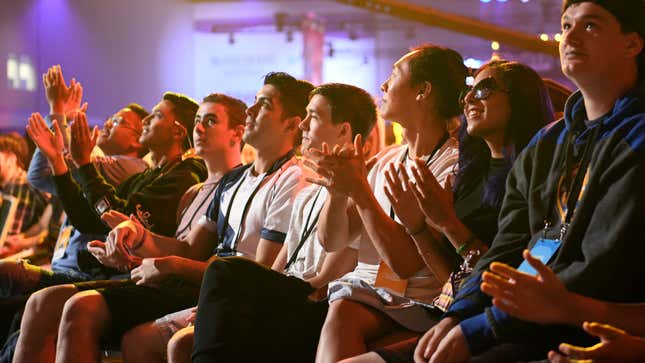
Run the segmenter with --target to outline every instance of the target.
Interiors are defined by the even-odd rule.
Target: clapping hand
[[[601,342],[593,346],[587,348],[574,346],[564,343],[560,344],[559,348],[559,352],[551,351],[548,356],[551,363],[571,363],[575,362],[580,363],[612,363],[643,362],[645,359],[645,339],[629,335],[624,331],[609,325],[584,322],[583,329],[590,334],[599,337]]]
[[[99,133],[98,127],[94,127],[91,133],[88,125],[87,118],[85,113],[78,113],[71,125],[71,138],[73,141],[70,145],[70,153],[73,161],[77,167],[79,167],[91,163],[91,153],[97,141]]]
[[[450,178],[446,179],[446,183],[445,188],[441,186],[434,175],[428,169],[423,161],[417,158],[411,169],[412,173],[412,179],[408,179],[408,185],[415,197],[418,205],[432,227],[439,231],[442,231],[457,219],[454,207],[452,185]]]
[[[560,324],[566,322],[570,311],[568,302],[571,296],[564,285],[550,268],[546,266],[538,259],[532,256],[526,249],[522,254],[529,264],[535,268],[538,274],[534,276],[521,272],[514,268],[503,263],[497,262],[491,263],[490,270],[483,273],[482,277],[481,290],[492,297],[495,306],[509,314],[521,319],[543,324]],[[559,304],[553,304],[556,300]]]
[[[386,182],[384,189],[385,193],[391,204],[394,211],[407,230],[415,233],[425,228],[425,219],[423,214],[417,206],[417,201],[413,192],[411,189],[409,177],[404,165],[398,163],[398,171],[394,163],[391,163],[385,172]]]

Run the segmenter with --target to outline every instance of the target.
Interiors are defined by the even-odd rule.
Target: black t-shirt
[[[490,176],[495,175],[503,171],[508,169],[505,159],[499,159],[491,158],[487,172],[477,181],[463,183],[463,187],[458,188],[455,197],[455,211],[457,216],[480,240],[489,245],[491,244],[497,232],[498,227],[497,225],[500,209],[484,204],[483,199],[485,186]]]

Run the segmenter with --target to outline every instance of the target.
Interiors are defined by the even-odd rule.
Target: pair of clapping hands
[[[111,210],[102,214],[101,219],[112,229],[108,235],[105,242],[96,240],[92,241],[87,244],[88,251],[100,262],[104,265],[110,267],[123,271],[130,271],[130,278],[139,285],[148,285],[155,286],[165,278],[166,274],[162,272],[158,265],[158,261],[172,257],[150,258],[143,258],[135,255],[134,251],[144,240],[146,232],[145,227],[132,215],[129,217],[115,210]]]
[[[401,163],[391,163],[385,172],[386,180],[385,192],[397,215],[408,230],[417,230],[423,227],[427,220],[435,229],[440,229],[447,219],[454,216],[453,197],[449,179],[445,187],[441,186],[422,160],[416,158],[411,168],[411,177]],[[320,176],[316,178],[307,178],[307,181],[326,187],[330,193],[344,195],[352,198],[358,203],[362,192],[371,189],[367,183],[367,173],[378,159],[373,158],[366,162],[363,154],[362,139],[360,134],[355,137],[353,145],[347,144],[342,146],[336,145],[332,149],[324,142],[321,149],[311,148],[305,151],[305,165]],[[416,204],[419,208],[409,208]]]
[[[65,82],[60,65],[49,68],[43,76],[43,83],[50,108],[50,113],[62,115],[71,120],[69,133],[63,132],[62,127],[57,120],[52,121],[51,131],[40,113],[34,113],[30,116],[26,129],[29,136],[50,162],[57,161],[59,166],[63,166],[64,156],[69,154],[73,162],[78,166],[90,163],[90,155],[96,143],[99,131],[97,126],[90,132],[86,115],[87,103],[81,105],[83,90],[81,84],[72,79],[69,86]]]
[[[539,259],[533,257],[527,249],[522,255],[537,272],[536,276],[525,274],[503,263],[493,262],[490,266],[490,271],[483,273],[481,287],[482,291],[493,297],[493,304],[509,314],[524,320],[545,324],[561,324],[567,321],[568,309],[564,306],[574,297],[551,269],[543,264]],[[624,331],[609,325],[585,322],[582,327],[586,332],[599,338],[601,342],[591,347],[586,348],[573,346],[565,343],[559,345],[559,352],[553,351],[549,352],[549,358],[553,363],[570,362],[627,362],[645,358],[632,356],[634,344],[643,344],[644,341],[640,338],[630,336]]]
[[[522,255],[537,272],[536,276],[528,275],[502,263],[496,262],[491,263],[489,271],[484,272],[482,276],[481,290],[492,297],[493,305],[511,315],[524,320],[544,324],[562,324],[568,322],[567,311],[568,301],[575,297],[566,288],[553,271],[525,250]],[[548,357],[552,363],[635,362],[644,360],[640,352],[644,351],[645,339],[628,335],[626,332],[609,325],[585,322],[582,327],[587,333],[599,337],[601,342],[591,347],[578,347],[563,343],[558,347],[559,351],[550,351]],[[414,353],[414,362],[465,362],[470,358],[464,336],[456,318],[449,317],[443,319],[421,337]]]

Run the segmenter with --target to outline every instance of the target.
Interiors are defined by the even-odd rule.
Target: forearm
[[[575,326],[581,326],[583,322],[597,322],[612,325],[626,331],[630,334],[640,336],[645,336],[645,304],[614,303],[603,301],[569,292],[568,296],[561,302],[564,304],[563,315],[563,322]]]
[[[68,172],[54,177],[55,187],[60,200],[69,221],[73,226],[83,233],[97,233],[104,234],[109,232],[109,229],[103,224],[98,215],[90,208],[79,187],[72,179],[71,175]]]
[[[89,162],[89,164],[84,165],[75,170],[74,176],[77,180],[83,192],[87,199],[90,206],[94,206],[99,200],[104,199],[108,201],[111,209],[122,211],[125,209],[126,201],[117,197],[115,188],[104,179],[93,164]]]
[[[354,269],[357,263],[358,250],[347,247],[345,249],[335,252],[326,255],[321,268],[320,272],[313,277],[307,280],[314,288],[320,288],[328,284],[328,283],[341,277]]]
[[[478,256],[473,256],[470,261],[470,265],[472,266],[476,263],[480,256],[484,254],[488,249],[488,245],[481,240],[459,219],[456,216],[443,226],[441,231],[443,234],[450,242],[455,251],[463,257],[467,255],[470,250],[478,250],[479,252]]]
[[[317,228],[318,239],[323,247],[327,252],[332,252],[337,251],[345,247],[351,243],[351,237],[349,231],[349,218],[347,213],[349,206],[349,197],[333,195],[330,193],[321,211]]]
[[[423,265],[423,261],[420,256],[412,239],[403,226],[394,221],[385,213],[373,194],[370,190],[361,193],[360,197],[355,198],[357,212],[371,241],[383,261],[385,261],[395,274],[404,279],[410,277],[420,269]]]
[[[194,260],[177,256],[173,256],[173,258],[169,260],[168,266],[164,267],[168,270],[169,275],[180,278],[196,285],[200,285],[204,274],[208,265],[208,262]]]
[[[452,254],[443,247],[437,240],[442,237],[440,234],[426,226],[423,230],[411,236],[417,249],[425,264],[433,273],[438,280],[446,282],[452,272],[455,264],[454,254]]]

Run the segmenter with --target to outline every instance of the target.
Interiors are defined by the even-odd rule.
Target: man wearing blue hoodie
[[[643,46],[645,35],[645,0],[565,0],[563,4],[560,55],[563,73],[580,88],[567,102],[564,119],[540,131],[515,162],[507,181],[507,190],[499,221],[499,231],[488,253],[479,260],[471,278],[465,282],[445,317],[422,337],[415,352],[415,361],[446,362],[465,362],[475,355],[486,361],[502,362],[545,358],[549,349],[557,349],[557,342],[588,343],[591,338],[580,329],[553,325],[538,325],[514,318],[500,310],[480,288],[481,276],[492,261],[501,261],[528,273],[536,273],[523,264],[522,251],[528,249],[553,269],[569,290],[590,297],[617,302],[645,302],[645,286],[641,279],[645,272],[645,246],[642,233],[645,175],[643,162],[645,139],[645,75]]]

